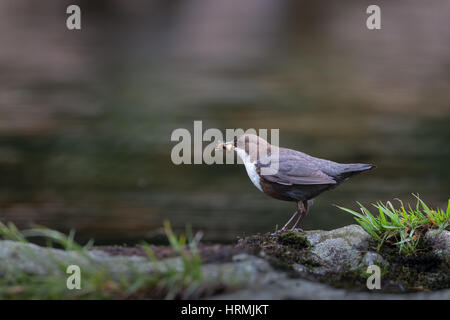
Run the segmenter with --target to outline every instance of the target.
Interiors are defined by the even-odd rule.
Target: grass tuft
[[[338,206],[342,210],[347,212],[353,215],[355,220],[363,227],[365,231],[375,239],[378,243],[377,249],[380,250],[381,246],[386,243],[396,245],[401,253],[406,255],[416,253],[418,247],[421,240],[426,232],[431,229],[437,229],[441,231],[448,228],[450,223],[450,199],[446,210],[439,209],[430,209],[418,196],[413,194],[417,201],[416,206],[412,209],[409,205],[407,209],[401,200],[396,199],[400,205],[396,209],[390,201],[385,203],[379,202],[372,205],[378,210],[378,215],[372,214],[368,209],[358,202],[357,203],[360,207],[360,213],[350,209]]]

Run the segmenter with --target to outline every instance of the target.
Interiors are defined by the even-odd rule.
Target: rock
[[[211,299],[230,300],[250,299],[253,300],[286,300],[321,299],[328,300],[332,299],[345,300],[402,300],[450,300],[450,290],[442,290],[434,292],[424,292],[396,294],[390,293],[380,293],[376,291],[366,291],[360,292],[330,287],[329,285],[305,279],[298,279],[280,278],[269,283],[263,280],[237,291],[220,295],[216,295]]]
[[[208,299],[233,300],[249,299],[254,300],[268,300],[325,299],[366,300],[370,299],[409,300],[450,300],[450,289],[428,292],[404,293],[383,293],[377,290],[356,291],[352,290],[331,287],[330,285],[305,278],[291,278],[285,273],[275,269],[264,259],[255,257],[250,255],[239,255],[238,259],[234,259],[239,263],[231,263],[227,264],[227,273],[225,274],[228,279],[239,279],[241,285],[236,290],[208,298]],[[379,257],[384,260],[378,253],[368,252],[364,256],[368,259],[366,262],[378,261]],[[300,272],[309,272],[307,268],[300,264],[294,264],[293,268]],[[223,266],[215,266],[217,272],[223,272]],[[211,270],[211,267],[205,266],[205,270]],[[321,241],[315,243],[320,245]]]
[[[375,252],[369,251],[370,252],[366,252],[363,257],[361,262],[361,266],[365,266],[366,267],[372,265],[384,266],[388,265],[388,262],[385,261],[381,255]]]
[[[232,259],[232,261],[238,262],[242,261],[246,261],[246,260],[250,259],[250,255],[249,255],[245,253],[241,253],[243,254],[238,254],[233,256]]]
[[[236,250],[225,260],[210,260],[202,265],[202,286],[221,286],[227,288],[225,294],[215,297],[223,299],[450,299],[448,268],[445,264],[445,259],[449,260],[450,248],[450,232],[446,231],[439,233],[435,230],[428,232],[425,237],[438,257],[432,254],[425,257],[401,257],[396,255],[398,250],[382,251],[383,257],[378,253],[370,251],[370,237],[360,226],[352,225],[330,231],[280,232],[253,236],[242,239],[237,246],[248,250]],[[76,264],[83,270],[90,268],[108,272],[114,280],[126,277],[133,279],[154,272],[164,272],[169,269],[183,271],[183,260],[179,257],[166,258],[157,262],[152,262],[144,256],[111,254],[101,250],[81,251],[62,250],[42,247],[33,244],[0,240],[0,276],[16,272],[21,272],[31,275],[52,275],[67,276],[65,272],[68,265]],[[382,283],[388,292],[388,284],[394,282],[394,287],[404,286],[403,290],[426,290],[445,289],[440,291],[396,294],[367,290],[365,268],[373,264],[386,266],[386,272],[383,276]],[[391,251],[393,255],[385,255]],[[404,270],[408,271],[403,277]]]
[[[32,275],[51,275],[65,273],[68,265],[77,265],[82,269],[94,268],[107,270],[114,276],[118,277],[133,273],[149,272],[156,269],[163,269],[164,265],[159,265],[151,264],[146,258],[134,256],[127,257],[119,256],[110,256],[101,251],[95,251],[83,252],[40,247],[34,244],[6,240],[0,242],[0,274],[4,274],[14,272],[22,272]],[[170,263],[175,267],[179,263],[172,259]]]
[[[204,277],[206,280],[211,282],[218,281],[225,283],[229,283],[233,282],[240,287],[250,286],[259,283],[271,283],[287,276],[284,273],[276,271],[272,268],[267,260],[251,255],[239,255],[239,258],[228,263],[218,264],[206,264],[203,269]]]
[[[269,233],[262,235],[255,235],[240,240],[238,246],[248,249],[259,250],[259,256],[268,259],[276,267],[287,271],[294,269],[298,272],[302,273],[304,272],[299,270],[306,270],[310,273],[318,274],[322,275],[331,272],[336,272],[342,269],[355,269],[359,267],[364,252],[368,250],[370,237],[360,226],[354,225],[350,225],[339,229],[328,231],[314,230],[316,231],[298,232],[293,231]]]
[[[323,242],[328,239],[344,238],[354,245],[367,245],[367,241],[370,240],[370,235],[367,234],[361,226],[354,224],[328,231],[318,230],[306,231],[307,238],[312,245]]]
[[[437,230],[431,230],[426,233],[425,238],[430,244],[434,250],[434,253],[450,264],[450,231],[444,230],[440,232]]]
[[[369,244],[370,237],[359,225],[350,225],[345,227],[329,231],[310,231],[305,234],[312,246],[311,251],[329,268],[334,269],[334,271],[339,270],[342,268],[348,268],[352,269],[358,266],[362,258],[362,252],[367,251]]]
[[[215,265],[205,266],[206,273],[215,274],[222,273],[222,281],[228,281],[232,279],[240,281],[239,287],[231,292],[210,297],[207,299],[234,300],[248,299],[255,300],[283,300],[288,299],[292,300],[301,299],[330,299],[361,300],[376,299],[405,300],[420,300],[433,299],[446,300],[450,299],[450,289],[433,292],[401,293],[402,294],[382,293],[376,290],[356,291],[345,289],[334,288],[329,285],[309,279],[301,278],[291,278],[285,273],[275,269],[264,259],[249,255],[239,255],[238,263],[229,263],[219,266]],[[294,268],[305,271],[303,265],[294,265]]]

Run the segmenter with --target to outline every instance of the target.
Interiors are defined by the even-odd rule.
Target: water
[[[383,30],[374,32],[365,29],[365,6],[358,1],[299,4],[295,1],[236,1],[221,3],[196,1],[170,4],[158,0],[146,5],[143,1],[90,4],[82,1],[82,31],[71,32],[64,29],[64,5],[49,1],[34,9],[24,1],[0,4],[0,220],[13,222],[22,227],[40,224],[66,232],[75,228],[81,241],[93,237],[97,243],[128,243],[156,239],[163,221],[168,219],[177,231],[183,231],[187,225],[204,232],[204,240],[230,242],[243,235],[269,231],[286,222],[295,209],[295,204],[274,200],[260,193],[250,182],[243,166],[173,165],[170,160],[172,130],[178,128],[193,130],[193,121],[202,119],[204,128],[280,128],[280,145],[339,162],[364,162],[377,164],[376,170],[355,177],[337,188],[318,197],[303,225],[307,229],[329,229],[353,223],[349,215],[335,208],[333,204],[356,208],[355,200],[366,204],[398,198],[413,202],[412,191],[434,206],[444,206],[449,198],[450,122],[450,31],[446,25],[450,8],[448,2],[425,4],[418,1],[383,3]]]

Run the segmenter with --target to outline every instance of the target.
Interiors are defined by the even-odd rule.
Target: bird
[[[315,157],[299,151],[272,145],[262,138],[254,134],[243,134],[232,141],[226,142],[219,142],[217,149],[224,149],[228,151],[235,151],[244,163],[248,176],[253,184],[266,195],[279,200],[296,202],[297,206],[296,211],[283,227],[281,231],[295,230],[309,211],[315,197],[328,190],[334,188],[354,175],[375,168],[374,164],[355,163],[345,164]],[[287,227],[297,218],[291,229]],[[277,170],[266,170],[271,166]]]

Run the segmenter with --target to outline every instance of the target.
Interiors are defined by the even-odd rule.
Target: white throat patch
[[[263,191],[260,184],[260,178],[256,171],[255,163],[250,161],[250,157],[243,149],[239,148],[235,148],[236,151],[238,155],[242,160],[244,163],[247,172],[249,177],[254,185],[261,191]]]

